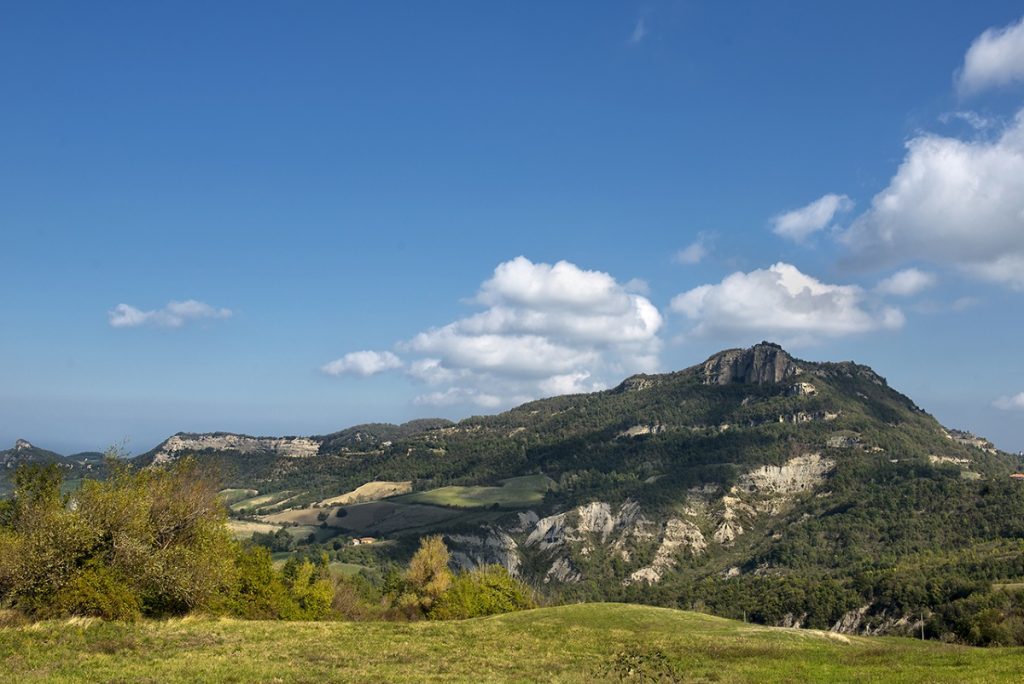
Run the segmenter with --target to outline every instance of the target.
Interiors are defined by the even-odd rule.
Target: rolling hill
[[[696,613],[620,604],[584,604],[541,609],[459,622],[381,623],[301,623],[190,619],[146,622],[134,625],[87,620],[41,623],[28,628],[0,628],[0,661],[9,675],[23,682],[138,681],[182,682],[203,681],[244,681],[333,682],[356,681],[428,682],[554,681],[563,682],[619,681],[758,682],[985,682],[1020,681],[1021,648],[981,649],[908,639],[851,637],[824,632],[761,627]]]

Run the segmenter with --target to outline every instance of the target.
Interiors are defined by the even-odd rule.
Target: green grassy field
[[[694,613],[622,604],[581,604],[457,622],[432,623],[252,622],[195,618],[131,625],[84,620],[48,622],[25,627],[0,629],[0,670],[13,682],[181,682],[204,681],[224,682],[455,681],[508,681],[877,682],[979,682],[1020,681],[1024,649],[978,649],[905,639],[849,637],[813,631],[759,627]]]
[[[219,493],[226,506],[230,506],[245,499],[254,497],[258,495],[258,491],[254,489],[228,488],[220,491]]]
[[[449,486],[411,494],[391,500],[403,503],[413,503],[463,508],[476,508],[496,505],[506,508],[522,508],[540,503],[547,491],[555,486],[554,481],[544,475],[530,475],[503,480],[501,486]]]
[[[250,539],[254,533],[272,534],[277,532],[282,526],[243,520],[228,520],[227,527],[230,532],[235,539]]]
[[[339,518],[336,514],[337,509],[294,509],[260,517],[263,521],[274,524],[295,524],[316,527],[320,524],[319,517],[320,513],[327,513],[326,524],[332,528],[341,528],[361,533],[378,535],[399,532],[411,532],[435,524],[447,521],[459,516],[459,512],[443,507],[395,503],[391,500],[344,506],[346,516]]]

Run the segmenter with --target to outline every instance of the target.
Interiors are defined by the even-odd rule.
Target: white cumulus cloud
[[[913,268],[909,268],[895,273],[879,282],[875,289],[878,293],[896,296],[912,296],[937,284],[937,279],[934,274]]]
[[[993,402],[994,407],[1004,410],[1024,410],[1024,391],[1016,395],[1000,397]]]
[[[845,195],[829,193],[803,207],[780,214],[772,219],[773,232],[781,237],[800,242],[804,240],[812,234],[828,227],[833,221],[837,214],[846,212],[853,208],[854,204],[852,200]]]
[[[767,269],[733,273],[718,284],[703,285],[678,295],[671,302],[672,310],[684,315],[694,323],[690,335],[705,335],[746,333],[805,341],[821,336],[835,337],[881,329],[900,328],[904,322],[904,315],[896,308],[869,305],[867,294],[859,286],[827,284],[801,272],[795,266],[779,262]]]
[[[108,321],[111,326],[119,328],[128,327],[136,327],[148,325],[163,327],[180,327],[188,322],[205,319],[223,319],[231,317],[233,312],[226,308],[216,308],[200,301],[190,299],[183,301],[171,301],[162,309],[145,310],[123,303],[119,304],[108,312]]]
[[[870,208],[855,220],[841,238],[856,258],[869,263],[892,263],[910,259],[954,266],[973,276],[1024,289],[1024,114],[1022,110],[1000,135],[993,139],[966,140],[929,134],[916,137],[907,143],[907,154],[888,186],[874,197]]]
[[[390,352],[353,352],[322,367],[329,374],[349,373],[366,376],[402,367],[409,377],[432,388],[417,398],[416,403],[431,405],[469,405],[495,409],[543,396],[596,390],[631,373],[657,370],[661,345],[662,314],[642,293],[647,286],[638,280],[620,283],[608,273],[581,268],[569,262],[535,263],[521,256],[498,265],[470,302],[481,309],[448,324],[425,330],[398,344],[406,363]]]
[[[399,357],[388,351],[381,352],[369,350],[351,352],[322,366],[321,371],[329,375],[354,375],[366,377],[390,370],[401,368],[403,364]]]
[[[956,75],[957,86],[962,94],[972,94],[986,89],[1008,85],[1016,81],[1024,81],[1024,17],[1016,23],[1002,28],[989,28],[973,41],[965,56],[963,65]]]

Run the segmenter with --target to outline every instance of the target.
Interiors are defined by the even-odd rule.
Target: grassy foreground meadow
[[[1024,660],[1024,648],[982,649],[895,638],[850,637],[814,631],[761,627],[695,613],[633,605],[580,604],[453,622],[379,623],[251,621],[193,618],[125,624],[75,618],[0,629],[0,668],[4,681],[49,682],[183,682],[206,681],[241,682],[433,681],[620,681],[769,682],[793,681],[980,682],[1020,681]]]

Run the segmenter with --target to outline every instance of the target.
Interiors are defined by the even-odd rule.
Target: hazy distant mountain
[[[65,456],[36,446],[24,439],[18,438],[13,447],[0,452],[0,493],[7,491],[11,485],[10,478],[21,464],[40,464],[55,463],[65,472],[65,478],[71,479],[90,474],[101,474],[104,455],[99,452],[83,452]]]

